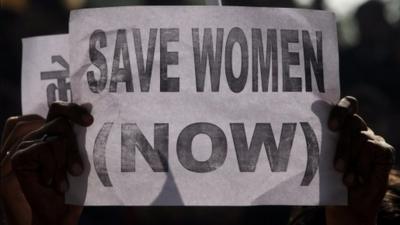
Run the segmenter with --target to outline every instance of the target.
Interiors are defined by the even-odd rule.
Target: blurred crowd
[[[400,126],[400,104],[398,100],[400,88],[400,22],[396,20],[389,20],[387,14],[387,5],[389,1],[370,0],[363,3],[348,16],[354,20],[356,37],[352,43],[347,43],[345,29],[340,29],[345,25],[338,19],[341,89],[341,96],[350,95],[359,98],[361,114],[376,133],[384,136],[388,143],[392,144],[396,149],[400,149],[400,139],[398,130]],[[81,0],[2,0],[0,14],[0,132],[6,119],[11,116],[21,114],[20,90],[21,56],[22,49],[21,38],[42,35],[62,34],[68,32],[69,9],[111,6],[134,5],[202,5],[206,2],[202,0],[185,1],[181,0]],[[199,223],[218,224],[240,224],[245,217],[247,224],[284,224],[280,219],[289,217],[289,212],[283,208],[265,209],[265,207],[254,207],[250,210],[239,208],[228,209],[224,208],[195,210],[197,208],[176,208],[172,210],[177,214],[187,214],[187,223],[195,224]],[[82,224],[122,224],[122,220],[128,220],[135,217],[135,224],[157,224],[160,220],[152,216],[155,212],[157,217],[173,219],[169,209],[163,208],[136,208],[136,210],[103,207],[95,209],[87,209],[82,218]],[[324,0],[311,0],[307,5],[299,4],[303,1],[281,0],[223,0],[222,5],[262,6],[271,7],[299,7],[317,9],[326,9],[327,5]],[[203,221],[194,221],[190,219],[194,216],[200,217],[206,214]],[[134,216],[127,218],[118,215],[127,215],[121,211],[131,211],[129,214]],[[400,168],[400,155],[397,151],[397,167]],[[220,216],[229,213],[231,221],[226,221],[227,216]],[[90,216],[95,210],[96,216]],[[110,212],[114,219],[109,217]]]

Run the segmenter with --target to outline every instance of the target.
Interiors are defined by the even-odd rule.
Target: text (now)
[[[291,151],[297,125],[297,123],[283,123],[278,145],[276,142],[274,134],[270,123],[257,123],[249,144],[246,135],[245,127],[243,123],[231,123],[230,127],[238,164],[240,172],[255,172],[261,150],[264,145],[269,163],[272,172],[286,172],[288,165]],[[226,158],[228,149],[227,142],[227,138],[223,130],[215,124],[199,122],[188,125],[181,131],[178,137],[176,146],[177,156],[180,163],[185,169],[197,173],[207,173],[218,169],[224,162]],[[141,131],[136,123],[122,123],[121,128],[121,172],[135,172],[135,155],[138,150],[154,172],[168,172],[169,123],[160,123],[154,124],[154,143],[153,147]],[[94,167],[99,178],[104,186],[112,186],[107,170],[106,161],[106,150],[107,140],[113,127],[114,123],[108,122],[102,126],[95,140],[93,152]],[[318,168],[319,156],[319,145],[315,134],[309,123],[305,122],[300,122],[306,143],[307,147],[307,162],[303,179],[300,185],[305,186],[310,184]],[[211,156],[206,160],[200,161],[195,158],[192,151],[192,143],[195,137],[200,134],[207,135],[211,141]]]

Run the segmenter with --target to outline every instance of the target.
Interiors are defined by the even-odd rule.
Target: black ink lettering
[[[276,29],[267,29],[267,42],[265,58],[263,51],[264,51],[262,37],[261,33],[261,29],[252,29],[252,82],[253,80],[252,90],[257,93],[258,89],[258,68],[260,64],[262,92],[268,92],[270,70],[272,74],[272,91],[277,93],[278,89],[278,72],[277,37],[277,33]]]
[[[94,93],[99,93],[105,89],[107,81],[107,62],[105,57],[96,47],[97,42],[99,42],[99,48],[103,48],[107,46],[107,41],[105,32],[101,30],[96,30],[91,34],[89,44],[89,57],[92,64],[98,68],[100,72],[100,77],[97,81],[94,75],[94,71],[87,71],[87,80],[90,90]]]
[[[221,65],[222,52],[223,42],[223,28],[217,28],[216,46],[215,55],[214,54],[212,32],[212,28],[206,28],[204,29],[202,50],[200,54],[200,46],[199,29],[195,27],[192,31],[193,48],[194,56],[194,61],[196,80],[196,88],[197,92],[203,92],[204,90],[205,79],[207,64],[208,59],[210,71],[211,92],[218,92],[219,90],[220,79]]]
[[[63,67],[65,69],[61,70],[41,72],[40,74],[41,78],[41,80],[50,80],[54,79],[57,80],[57,84],[52,83],[48,85],[46,89],[48,106],[49,106],[54,102],[58,100],[68,102],[66,101],[72,100],[70,83],[66,81],[69,77],[69,65],[63,57],[59,55],[56,55],[51,57],[52,64],[57,63]],[[58,94],[58,98],[57,100],[57,96],[56,91]],[[70,96],[68,98],[68,94],[69,92]]]
[[[121,172],[135,172],[135,153],[136,148],[140,151],[143,156],[154,172],[168,172],[168,124],[164,123],[156,124],[154,126],[154,149],[147,140],[136,124],[127,123],[121,125]]]
[[[283,87],[282,88],[284,92],[302,92],[302,83],[301,78],[297,77],[290,77],[290,65],[300,65],[299,53],[295,52],[289,52],[289,43],[299,43],[298,30],[281,30],[281,37],[282,59],[282,74],[283,84],[282,82]]]
[[[140,87],[142,92],[148,92],[150,87],[151,76],[153,63],[154,59],[154,55],[156,42],[157,33],[157,29],[152,28],[150,29],[148,45],[147,53],[146,66],[144,66],[144,59],[141,40],[141,36],[140,29],[136,28],[134,29],[133,30],[133,34],[135,49],[138,71],[140,82]]]
[[[175,78],[168,77],[168,65],[178,65],[179,58],[178,57],[178,52],[168,52],[167,46],[169,42],[175,42],[179,41],[179,28],[170,28],[168,29],[160,29],[160,92],[179,92],[179,78],[175,77]]]
[[[283,123],[280,138],[279,146],[277,147],[272,129],[270,123],[257,123],[250,144],[248,147],[245,129],[243,123],[230,123],[235,148],[239,166],[239,170],[242,172],[253,172],[255,171],[262,145],[265,147],[270,166],[272,172],[285,172],[287,169],[290,154],[294,138],[296,127],[296,123]]]
[[[191,171],[200,173],[204,173],[216,170],[218,168],[223,164],[226,158],[227,152],[227,143],[225,135],[223,131],[217,126],[213,124],[207,123],[194,123],[184,128],[180,134],[177,141],[177,152],[178,158],[183,167]],[[204,134],[210,137],[212,145],[212,151],[211,155],[209,159],[205,161],[199,161],[194,158],[192,150],[192,142],[195,136],[199,134]]]
[[[319,165],[319,148],[318,141],[314,132],[312,128],[309,123],[305,122],[302,122],[301,125],[303,132],[305,136],[307,147],[307,164],[305,173],[301,183],[301,186],[307,186],[310,184],[314,177],[318,169]]]
[[[112,70],[110,84],[110,92],[117,92],[117,84],[121,82],[121,83],[125,83],[127,93],[128,92],[133,92],[134,90],[132,80],[130,61],[128,47],[127,43],[126,30],[120,29],[117,32],[117,36],[116,41],[114,55]],[[119,68],[120,61],[121,54],[122,56],[123,68]]]
[[[306,91],[311,93],[312,89],[312,83],[310,63],[312,66],[317,85],[319,91],[323,93],[325,92],[324,83],[323,57],[322,48],[322,31],[316,31],[316,41],[317,57],[315,56],[315,52],[311,40],[310,35],[308,31],[302,31],[303,48],[304,54],[304,59],[305,79]]]
[[[244,88],[246,84],[248,73],[248,46],[247,42],[246,37],[242,29],[237,27],[231,29],[228,35],[227,40],[225,52],[225,70],[228,84],[231,90],[236,93],[241,92]],[[241,70],[239,76],[236,78],[233,72],[232,61],[233,51],[233,47],[237,42],[240,46],[241,52]]]
[[[103,186],[108,187],[112,187],[112,184],[110,179],[109,176],[106,163],[106,146],[110,131],[113,125],[114,124],[109,122],[104,124],[96,137],[93,150],[93,157],[94,167],[97,174]]]

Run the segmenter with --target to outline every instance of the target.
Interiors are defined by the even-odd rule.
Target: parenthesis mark
[[[114,123],[110,122],[106,122],[103,126],[99,132],[95,140],[93,151],[93,159],[95,170],[103,186],[108,187],[112,187],[112,184],[108,174],[106,163],[106,146],[110,131]]]
[[[307,186],[310,184],[314,177],[318,169],[319,161],[319,148],[318,141],[314,132],[312,128],[308,122],[300,122],[302,129],[305,136],[307,147],[307,164],[305,173],[303,179],[301,183],[301,186]]]

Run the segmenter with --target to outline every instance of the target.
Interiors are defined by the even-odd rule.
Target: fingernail
[[[83,170],[82,166],[78,163],[74,163],[71,167],[71,174],[74,175],[80,175],[83,171]]]
[[[93,117],[89,114],[84,114],[82,117],[83,122],[85,122],[87,124],[91,124],[93,121]]]
[[[342,159],[338,159],[335,165],[335,169],[340,172],[344,172],[345,168],[346,164],[345,166],[345,161]]]
[[[68,185],[66,181],[64,179],[59,185],[59,191],[64,193],[65,192],[67,191],[68,187]]]

